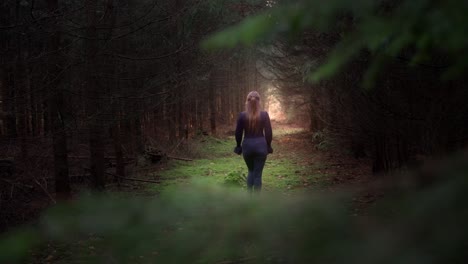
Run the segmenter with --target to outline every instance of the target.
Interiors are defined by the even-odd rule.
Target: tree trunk
[[[125,177],[125,166],[123,157],[122,140],[121,124],[122,116],[120,109],[121,103],[119,99],[116,99],[111,101],[112,116],[116,117],[111,127],[111,132],[113,143],[114,150],[116,158],[116,176],[114,180],[120,187],[120,178]],[[109,38],[111,37],[113,32],[116,21],[116,14],[114,10],[114,0],[107,0],[107,9],[106,14],[109,14],[106,18],[107,25],[106,25],[109,29],[107,33]],[[110,71],[111,71],[114,79],[110,81],[110,87],[112,87],[120,94],[122,89],[122,85],[118,79],[117,69],[115,60],[110,59],[108,63],[111,67]]]
[[[10,74],[9,70],[6,66],[0,70],[0,87],[2,95],[2,116],[5,136],[8,138],[14,138],[17,136],[15,115],[14,114],[15,110],[14,105],[12,101],[14,96],[14,92],[12,84],[10,80]]]
[[[373,174],[384,173],[388,172],[391,169],[388,145],[388,137],[384,135],[377,135],[374,140],[374,145],[373,166],[372,168]]]
[[[20,158],[26,162],[28,154],[28,149],[26,143],[27,132],[26,121],[27,117],[26,108],[26,97],[27,83],[25,56],[25,49],[24,45],[25,41],[24,37],[26,28],[21,27],[20,31],[17,35],[16,44],[17,49],[15,65],[14,72],[14,83],[16,99],[15,101],[16,107],[16,120],[17,130],[20,142]],[[20,3],[20,1],[16,1],[16,21],[21,21],[22,17],[25,17],[24,13],[26,12],[23,7]]]
[[[50,93],[49,110],[51,119],[51,123],[53,142],[53,149],[56,197],[59,199],[66,199],[70,197],[71,193],[68,162],[67,139],[65,123],[65,109],[63,93],[62,89],[59,86],[59,81],[56,75],[58,74],[60,70],[58,66],[59,62],[58,51],[60,44],[60,37],[59,28],[51,34],[49,41],[49,51],[51,54],[49,60],[53,80],[50,85],[49,89]],[[58,0],[48,0],[48,9],[51,16],[58,10]]]
[[[136,118],[134,120],[135,140],[135,146],[137,153],[143,153],[144,151],[144,147],[142,129],[141,118],[141,114],[138,114]]]
[[[209,88],[209,97],[210,117],[210,123],[211,133],[212,135],[216,135],[216,106],[215,87],[215,83],[214,78],[215,80],[215,74],[213,70],[210,75]]]
[[[121,134],[120,127],[118,122],[115,122],[112,129],[113,139],[114,149],[116,157],[116,175],[119,176],[114,180],[118,182],[119,182],[119,178],[118,177],[125,177],[125,167],[123,157]]]
[[[97,50],[96,12],[96,1],[92,0],[86,0],[87,26],[87,30],[86,34],[87,38],[86,43],[86,75],[85,73],[87,93],[90,98],[88,100],[88,116],[91,117],[89,124],[89,137],[90,159],[91,176],[93,180],[93,187],[98,190],[103,190],[105,187],[104,149],[103,136],[104,130],[98,119],[99,113],[99,101],[100,93],[99,88],[96,84],[94,73],[97,69],[97,62],[95,57]]]

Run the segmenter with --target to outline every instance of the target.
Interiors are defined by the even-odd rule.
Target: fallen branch
[[[9,181],[10,180],[0,178],[0,180],[1,180],[10,184],[11,186],[10,194],[10,198],[14,197],[13,196],[14,191],[15,187],[17,187],[21,190],[26,193],[30,192],[33,188],[33,186],[31,186],[23,184],[17,182]],[[24,189],[23,187],[26,187],[30,189],[28,190]]]
[[[350,166],[355,165],[357,164],[349,163],[337,163],[333,164],[327,164],[325,165],[332,166]]]
[[[225,264],[238,263],[247,262],[255,259],[258,257],[245,257],[245,258],[234,260],[225,260],[217,263],[220,264]]]
[[[148,150],[147,152],[146,150],[146,155],[150,156],[151,160],[153,163],[157,163],[166,157],[166,155],[160,151],[154,152],[152,150]]]
[[[55,205],[56,203],[56,201],[48,191],[41,185],[37,179],[34,179],[34,181],[46,194],[51,200]]]
[[[112,173],[107,172],[105,173],[114,177],[116,177],[120,179],[134,181],[145,182],[152,183],[156,183],[158,184],[162,182],[159,181],[147,180],[132,178],[123,177],[116,175]]]
[[[119,187],[131,187],[131,185],[119,183],[108,183],[110,184],[106,184],[106,187],[118,186]]]
[[[144,182],[153,183],[157,183],[157,184],[161,183],[160,181],[144,180],[142,179],[130,178],[117,176],[117,178],[125,180],[135,181]]]
[[[184,140],[186,138],[182,138],[174,148],[169,152],[168,156],[170,156],[172,153],[173,155],[173,153],[179,146]]]
[[[76,155],[69,155],[68,158],[71,159],[89,159],[90,157],[91,156],[83,155],[84,156]],[[117,159],[116,156],[105,156],[104,159],[108,160],[112,160]],[[127,162],[131,161],[136,159],[133,157],[123,157],[124,160],[127,160]]]
[[[25,184],[18,182],[16,182],[5,179],[0,178],[0,180],[4,181],[5,182],[10,184],[11,185],[15,185],[30,188],[28,189],[33,189],[34,187],[30,185]]]
[[[172,156],[170,156],[168,154],[167,158],[178,160],[189,161],[193,161],[193,159],[184,158]]]

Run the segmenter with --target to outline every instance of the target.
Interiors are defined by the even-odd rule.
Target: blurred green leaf
[[[458,55],[467,53],[468,34],[466,34],[466,26],[468,22],[468,3],[464,1],[449,0],[441,2],[425,0],[408,0],[393,2],[368,0],[350,1],[341,0],[319,1],[296,0],[281,4],[261,14],[249,17],[237,25],[215,34],[204,41],[201,46],[208,49],[232,48],[238,45],[252,45],[280,35],[292,36],[299,35],[305,30],[341,30],[338,22],[345,17],[351,17],[344,28],[346,35],[353,35],[352,42],[348,37],[344,37],[328,55],[328,59],[313,73],[308,75],[305,79],[314,82],[330,78],[338,73],[340,69],[363,49],[369,50],[375,58],[371,58],[372,62],[363,84],[365,88],[372,87],[378,72],[382,67],[387,61],[379,58],[379,53],[385,53],[389,56],[397,56],[406,49],[414,49],[414,54],[408,63],[414,65],[425,62],[430,62],[433,54],[444,54],[451,59],[447,72],[443,78],[451,79],[466,73],[467,65],[464,61],[464,57]]]
[[[270,31],[274,30],[274,21],[269,14],[263,14],[256,16],[245,19],[242,23],[237,26],[231,27],[224,30],[216,34],[210,38],[205,40],[201,44],[202,48],[207,49],[232,48],[240,44],[248,46],[253,44],[259,40],[265,38],[273,32]]]
[[[369,264],[380,263],[463,263],[466,258],[465,246],[468,242],[468,211],[466,207],[468,186],[466,157],[457,156],[437,165],[431,164],[429,171],[415,172],[412,177],[407,176],[394,193],[390,191],[364,216],[355,217],[350,201],[355,194],[331,193],[296,193],[292,196],[268,192],[252,197],[246,192],[198,181],[162,193],[157,197],[145,197],[87,196],[66,205],[58,206],[48,211],[36,230],[27,229],[13,232],[0,238],[0,260],[4,263],[16,263],[24,260],[40,241],[65,244],[61,248],[64,263],[78,261],[83,263],[198,263],[236,262],[249,261],[256,263],[325,263]],[[408,179],[420,179],[424,176],[435,180],[430,186],[420,188],[408,183]]]
[[[364,43],[360,40],[353,37],[349,37],[335,48],[329,56],[326,62],[322,65],[314,72],[310,73],[308,80],[314,82],[318,82],[321,80],[327,79],[331,77],[345,65],[348,61],[352,59],[355,54],[363,47]]]
[[[30,250],[40,242],[39,235],[37,231],[33,229],[29,228],[24,228],[22,229],[16,230],[0,236],[0,263],[19,263],[25,260],[29,255]]]

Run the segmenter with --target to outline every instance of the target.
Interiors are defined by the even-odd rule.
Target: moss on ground
[[[187,161],[169,160],[165,170],[159,173],[164,183],[160,186],[153,186],[154,190],[159,191],[164,188],[175,184],[182,184],[191,178],[204,179],[215,184],[225,184],[229,182],[234,182],[233,177],[245,178],[247,171],[243,158],[233,153],[233,149],[235,145],[235,141],[234,137],[220,138],[207,136],[195,139],[191,144],[192,152],[197,158],[192,161]],[[288,145],[288,141],[283,139],[296,135],[303,132],[301,129],[292,129],[282,128],[276,130],[273,145],[275,152],[268,157],[263,174],[263,186],[265,190],[286,191],[294,190],[299,188],[321,186],[325,183],[325,176],[319,172],[322,164],[304,164],[303,160],[310,160],[310,157],[305,157],[304,151],[296,150]],[[239,184],[239,187],[245,187],[245,184]],[[194,147],[197,151],[192,151]]]

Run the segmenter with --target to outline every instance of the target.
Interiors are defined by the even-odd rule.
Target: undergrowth
[[[51,241],[59,245],[51,255],[45,256],[41,263],[169,263],[330,263],[340,264],[409,263],[466,263],[467,255],[464,248],[468,242],[467,213],[467,166],[466,157],[453,159],[439,167],[432,167],[413,179],[424,175],[433,177],[434,182],[422,188],[411,187],[402,181],[397,194],[386,197],[400,206],[387,209],[398,209],[389,221],[388,215],[369,212],[365,222],[349,213],[349,195],[334,193],[296,193],[286,196],[271,192],[249,196],[246,191],[214,185],[204,180],[192,181],[185,186],[175,185],[165,190],[157,197],[116,197],[112,195],[84,196],[77,200],[55,206],[48,211],[36,226],[20,228],[0,237],[0,263],[24,263],[31,258],[31,254]]]
[[[194,161],[182,161],[172,160],[168,162],[167,167],[164,171],[159,172],[162,179],[169,181],[164,184],[166,186],[175,184],[179,184],[189,178],[198,179],[202,178],[215,184],[225,184],[244,187],[247,170],[245,163],[241,155],[234,154],[233,150],[236,144],[233,136],[221,138],[209,136],[199,136],[183,147],[191,150],[188,152],[194,154]],[[324,175],[319,172],[321,164],[317,164],[309,166],[302,165],[300,161],[308,159],[310,157],[303,157],[298,153],[291,153],[279,142],[282,137],[293,135],[302,132],[302,129],[295,128],[291,129],[285,128],[280,128],[275,131],[273,143],[275,153],[268,155],[265,167],[263,173],[263,188],[267,190],[274,190],[287,191],[312,186],[320,186],[324,185],[326,181]],[[153,186],[155,190],[160,191],[162,186]],[[179,152],[179,155],[183,155],[183,152]]]

